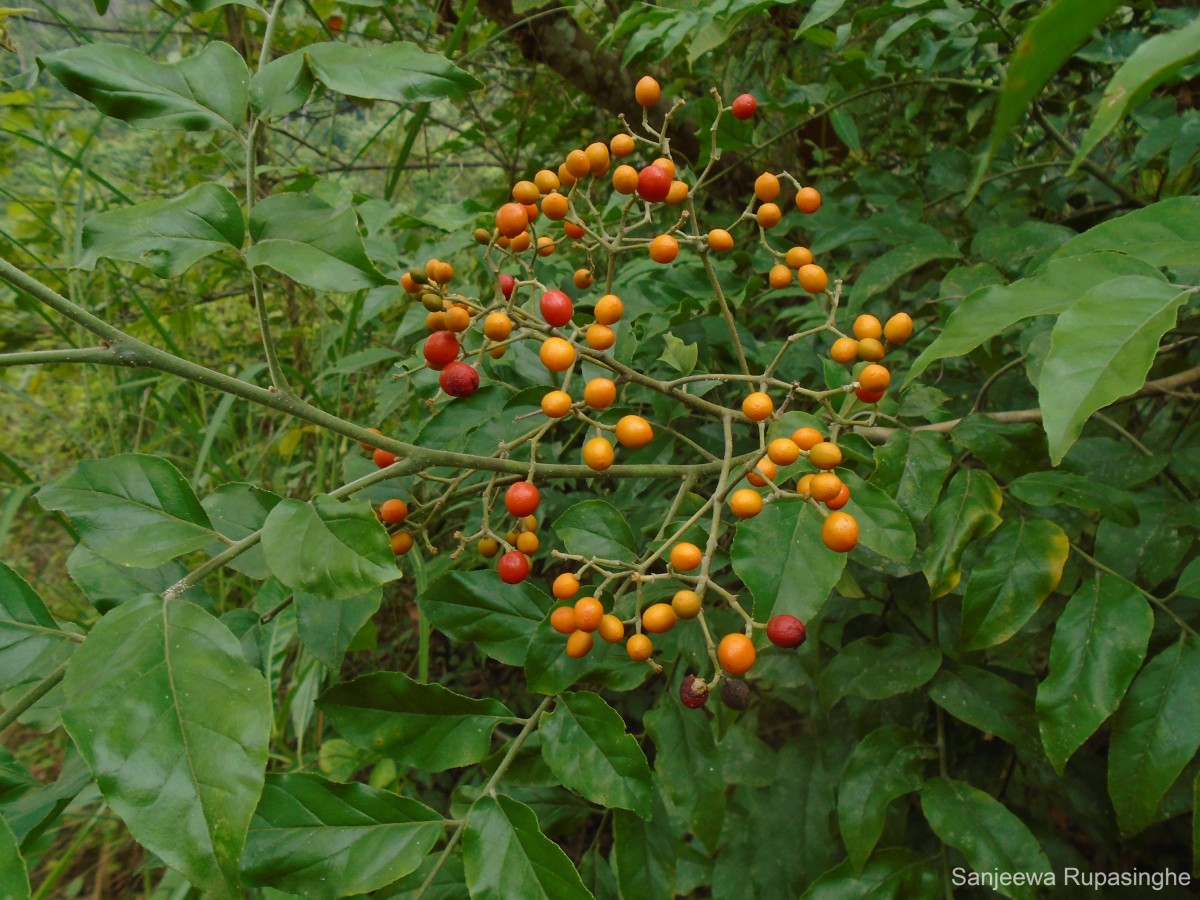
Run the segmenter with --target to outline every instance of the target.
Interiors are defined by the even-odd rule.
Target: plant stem
[[[7,728],[41,699],[63,679],[69,661],[65,661],[14,703],[0,718],[0,732]]]

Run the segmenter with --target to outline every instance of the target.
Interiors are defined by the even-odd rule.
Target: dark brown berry
[[[721,700],[729,707],[736,710],[743,710],[749,705],[750,689],[746,682],[736,679],[725,679],[721,689]]]

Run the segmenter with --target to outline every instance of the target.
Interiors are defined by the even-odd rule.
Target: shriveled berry
[[[720,696],[725,705],[736,710],[745,710],[749,704],[750,690],[746,682],[736,679],[726,679],[722,685]]]
[[[680,687],[680,697],[682,702],[686,707],[694,709],[702,707],[707,703],[709,691],[706,682],[697,676],[689,674],[683,680]]]

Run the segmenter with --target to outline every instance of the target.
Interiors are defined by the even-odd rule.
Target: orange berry
[[[821,202],[821,195],[815,188],[809,187],[802,187],[798,192],[795,199],[795,204],[798,210],[806,214],[811,214],[816,212],[820,208]]]
[[[587,156],[583,150],[576,149],[569,152],[566,157],[565,162],[568,171],[576,178],[581,178],[589,174],[591,170],[591,165]]]
[[[846,337],[842,337],[835,340],[830,349],[830,358],[839,363],[847,364],[857,359],[859,346],[858,341],[852,338]]]
[[[560,221],[565,218],[569,210],[569,201],[565,195],[557,193],[549,193],[542,201],[541,209],[543,214],[549,219],[553,221]]]
[[[372,457],[375,464],[378,468],[385,468],[394,464],[397,460],[397,456],[390,452],[377,447],[373,452]]]
[[[553,238],[545,235],[537,237],[537,251],[539,256],[546,257],[553,254],[556,248],[556,245]]]
[[[544,341],[539,351],[539,355],[542,362],[550,371],[561,372],[568,370],[573,366],[576,358],[575,348],[565,339],[558,337],[552,337]]]
[[[837,475],[831,472],[822,472],[815,475],[812,479],[807,493],[815,500],[824,502],[834,499],[840,491],[843,483]]]
[[[495,538],[486,537],[480,539],[477,543],[476,548],[480,555],[489,559],[494,557],[499,550],[499,543]]]
[[[570,606],[562,606],[556,608],[551,612],[550,619],[550,624],[553,629],[560,634],[569,635],[573,633],[576,629],[575,624],[576,617],[574,608]]]
[[[742,411],[751,421],[759,422],[768,418],[774,410],[773,402],[769,395],[761,391],[749,394],[742,402]]]
[[[731,234],[727,231],[723,229],[713,229],[708,234],[707,238],[710,249],[715,252],[722,253],[732,249],[734,245],[734,240]]]
[[[459,306],[455,306],[445,311],[444,316],[446,328],[453,332],[460,333],[469,327],[471,321],[469,312],[465,309]]]
[[[764,172],[758,176],[754,184],[754,191],[756,198],[765,203],[775,200],[779,195],[781,187],[779,180],[774,174]]]
[[[792,283],[792,270],[785,265],[781,264],[776,264],[769,270],[768,281],[772,288],[781,289],[787,287]]]
[[[568,189],[574,185],[577,181],[577,177],[573,175],[564,162],[558,166],[557,174],[562,188]]]
[[[874,338],[865,338],[859,341],[858,354],[860,359],[871,362],[876,362],[884,358],[886,352],[883,344],[878,340]]]
[[[613,445],[605,438],[601,436],[596,436],[586,441],[582,449],[583,462],[591,469],[598,472],[604,471],[612,465],[615,457]]]
[[[890,385],[891,375],[886,367],[873,363],[863,368],[857,379],[861,388],[872,393],[882,392]]]
[[[794,246],[787,251],[785,262],[789,268],[796,269],[813,262],[813,255],[808,248],[801,246]]]
[[[676,179],[672,181],[665,202],[668,205],[678,205],[684,202],[688,196],[689,190],[688,185],[681,180]]]
[[[642,618],[642,626],[645,631],[656,634],[670,631],[677,623],[678,618],[670,603],[655,603],[643,611]]]
[[[849,552],[857,545],[859,534],[859,527],[857,522],[850,514],[838,511],[831,513],[822,524],[821,535],[823,542],[828,549],[838,552]]]
[[[533,181],[541,194],[547,195],[556,190],[561,186],[559,177],[552,171],[548,169],[543,169],[535,174]]]
[[[406,531],[399,531],[391,535],[390,540],[391,549],[395,555],[403,555],[408,553],[413,546],[414,542],[412,535]]]
[[[536,203],[542,193],[534,181],[523,180],[516,183],[512,189],[512,196],[514,200],[523,205]]]
[[[574,608],[577,629],[584,631],[591,632],[598,629],[604,613],[603,605],[596,597],[586,596],[576,601]]]
[[[913,320],[906,312],[899,312],[890,317],[883,328],[883,335],[890,344],[902,344],[911,337],[913,330]]]
[[[774,463],[780,466],[786,466],[792,464],[800,457],[800,447],[790,438],[776,438],[769,443],[767,449],[768,458]]]
[[[359,446],[365,451],[372,451],[376,448],[371,444],[365,441],[360,441]],[[373,427],[369,427],[365,430],[374,434],[382,435],[382,431],[380,429]]]
[[[576,659],[584,657],[592,648],[594,644],[594,637],[592,633],[584,631],[575,631],[568,639],[566,647],[566,652],[569,657]]]
[[[557,599],[569,599],[574,596],[580,590],[580,583],[577,577],[571,573],[563,573],[556,577],[552,585],[552,594]]]
[[[654,160],[652,164],[667,171],[673,180],[677,171],[674,163],[671,159],[664,157],[659,157]]]
[[[606,378],[596,378],[591,380],[585,385],[584,394],[584,399],[587,404],[594,409],[606,409],[615,402],[617,390],[614,382]]]
[[[868,338],[879,339],[882,335],[882,325],[877,317],[869,314],[862,314],[857,317],[854,322],[852,328],[854,336],[860,340]]]
[[[775,463],[767,457],[759,460],[754,469],[747,477],[747,481],[751,484],[760,487],[767,486],[768,482],[776,482],[778,475],[778,469]]]
[[[622,301],[616,295],[606,294],[596,303],[594,314],[597,323],[604,325],[612,325],[621,319],[624,310]]]
[[[684,620],[694,619],[699,613],[702,607],[702,599],[695,591],[688,589],[683,589],[676,592],[671,601],[671,606],[678,618]]]
[[[445,312],[441,311],[431,312],[427,315],[425,323],[428,331],[439,331],[448,330],[446,316]]]
[[[528,216],[524,207],[520,203],[510,202],[502,205],[496,213],[495,218],[495,224],[502,235],[511,239],[526,231],[529,223]]]
[[[602,142],[593,142],[587,146],[584,152],[588,160],[591,174],[597,178],[607,174],[611,165],[611,157],[607,145]]]
[[[415,280],[410,272],[404,272],[401,277],[401,285],[408,293],[417,294],[421,292],[422,286]]]
[[[572,399],[569,394],[561,390],[553,390],[544,395],[541,401],[541,410],[547,417],[556,419],[561,418],[569,413],[572,405]]]
[[[635,97],[640,106],[649,108],[653,106],[659,101],[661,94],[661,88],[657,80],[651,76],[647,75],[641,78],[637,83],[635,87]]]
[[[638,171],[630,165],[622,164],[615,168],[612,175],[613,189],[618,193],[627,196],[632,195],[638,188]]]
[[[816,445],[821,443],[824,438],[823,434],[815,428],[807,425],[792,432],[792,438],[800,450],[811,450]]]
[[[492,312],[484,320],[483,329],[485,336],[491,340],[498,341],[506,340],[512,332],[513,324],[509,316],[502,312]]]
[[[775,203],[768,202],[760,205],[756,214],[756,219],[759,225],[765,229],[769,229],[778,224],[782,217],[782,213],[779,207]]]
[[[678,241],[672,236],[665,233],[654,238],[649,245],[649,255],[656,262],[664,264],[672,262],[677,257],[679,249]]]
[[[568,221],[563,224],[564,234],[568,237],[574,239],[582,238],[586,232],[582,225]]]
[[[673,546],[670,552],[669,557],[671,567],[678,571],[686,572],[694,570],[700,566],[702,559],[702,552],[695,544],[688,542],[682,542]]]
[[[822,441],[812,447],[809,451],[809,461],[817,468],[825,470],[834,469],[842,463],[843,459],[842,451],[836,444],[826,441]]]
[[[530,248],[532,238],[528,231],[524,231],[519,234],[511,238],[509,248],[515,253],[521,253]]]
[[[585,338],[588,345],[592,350],[603,351],[609,349],[615,342],[616,335],[612,328],[597,323],[589,326],[587,329]]]
[[[751,488],[743,488],[735,491],[729,497],[730,509],[737,518],[746,519],[756,516],[763,510],[763,500],[759,492]]]
[[[572,281],[576,288],[581,290],[585,290],[591,287],[594,280],[594,276],[591,270],[585,267],[581,267],[573,273]]]
[[[602,639],[609,643],[616,643],[621,641],[624,637],[624,625],[618,617],[612,614],[606,614],[602,616],[599,627],[597,631]]]
[[[850,491],[848,486],[843,482],[838,494],[832,499],[825,501],[826,506],[831,510],[839,510],[848,504],[850,497]]]
[[[386,524],[395,525],[400,524],[407,518],[409,511],[408,505],[403,499],[393,498],[384,502],[381,506],[378,513],[380,521]]]
[[[627,415],[618,420],[615,429],[616,438],[623,446],[633,449],[642,447],[650,443],[654,436],[652,427],[644,418],[634,415]]]
[[[643,634],[635,634],[630,636],[626,645],[629,658],[635,661],[644,661],[650,658],[653,651],[653,646],[651,640]]]
[[[624,133],[615,135],[610,141],[609,145],[612,155],[619,157],[624,157],[630,155],[635,150],[635,141],[633,137]]]
[[[797,479],[797,492],[801,494],[810,494],[812,481],[815,477],[815,473],[808,473]]]
[[[731,675],[737,676],[745,673],[752,668],[756,660],[756,652],[752,642],[745,634],[735,632],[724,636],[718,644],[718,659],[723,669]]]
[[[798,279],[802,287],[809,293],[816,294],[823,292],[828,284],[828,276],[822,267],[811,263],[801,267],[797,272]]]

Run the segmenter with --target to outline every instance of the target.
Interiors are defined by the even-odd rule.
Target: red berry
[[[540,307],[541,313],[546,322],[552,326],[559,327],[567,325],[571,321],[573,314],[573,304],[570,298],[564,292],[557,290],[550,290],[543,294],[540,301]]]
[[[796,648],[805,642],[807,634],[806,626],[797,618],[790,615],[783,614],[772,616],[767,624],[767,634],[772,643],[785,648]]]
[[[377,467],[382,469],[394,464],[397,460],[397,456],[383,449],[376,448],[373,452],[373,459]]]
[[[540,502],[540,493],[537,487],[528,481],[519,481],[510,485],[505,494],[505,501],[506,507],[511,515],[519,517],[530,515],[536,511]]]
[[[480,382],[478,371],[472,366],[459,360],[448,364],[443,368],[439,380],[439,384],[444,392],[454,397],[469,397],[478,389]]]
[[[499,283],[503,297],[507,300],[511,298],[516,284],[516,279],[511,275],[504,273],[499,275]]]
[[[740,120],[745,120],[753,116],[757,109],[757,103],[756,98],[751,94],[747,93],[739,96],[733,101],[731,110],[734,117]]]
[[[695,709],[704,706],[707,701],[709,692],[707,684],[701,679],[694,675],[688,674],[680,685],[680,697],[683,704],[689,708]]]
[[[502,581],[509,584],[517,584],[524,580],[528,574],[530,566],[528,558],[519,551],[514,550],[504,554],[498,563],[497,570]]]
[[[649,202],[660,202],[666,199],[670,191],[672,179],[671,173],[667,169],[657,165],[651,164],[642,169],[638,178],[638,193],[641,198]]]
[[[864,403],[873,404],[878,402],[884,396],[884,391],[869,391],[860,387],[855,392],[858,399]]]
[[[425,359],[429,367],[436,370],[440,370],[456,359],[460,351],[460,346],[457,338],[453,332],[447,331],[440,331],[434,333],[427,338],[423,350]]]

